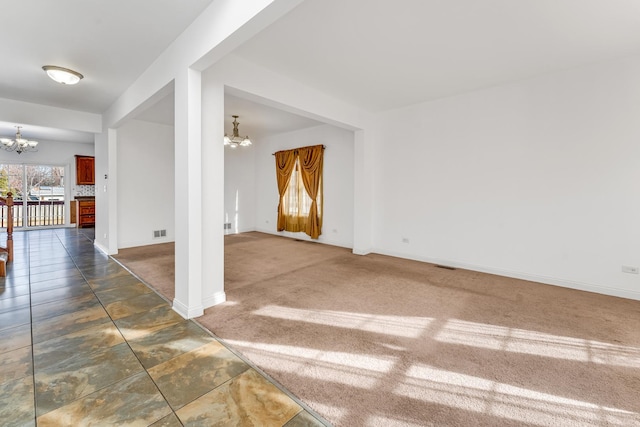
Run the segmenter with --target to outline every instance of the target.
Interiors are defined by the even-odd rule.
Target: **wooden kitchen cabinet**
[[[95,226],[95,200],[78,200],[77,217],[77,225],[79,228],[86,227],[91,227]]]
[[[90,156],[84,156],[76,155],[76,185],[95,185],[95,161],[94,157]]]
[[[78,204],[76,200],[72,200],[70,203],[70,223],[73,224],[77,224],[77,217],[78,209],[77,204]]]

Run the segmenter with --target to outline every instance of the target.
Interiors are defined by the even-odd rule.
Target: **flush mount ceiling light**
[[[83,77],[83,75],[73,70],[57,66],[46,65],[42,67],[49,77],[55,81],[62,84],[69,85],[74,85],[78,83]]]
[[[16,134],[15,139],[5,138],[0,138],[0,147],[7,151],[14,151],[20,154],[24,151],[31,152],[37,151],[38,142],[30,140],[24,139],[21,134],[21,126],[16,126],[17,130]]]
[[[239,122],[236,121],[239,116],[233,115],[234,120],[233,123],[233,134],[230,138],[225,132],[224,139],[224,145],[232,148],[236,148],[239,146],[248,146],[253,145],[248,136],[242,137],[239,134],[238,128]]]

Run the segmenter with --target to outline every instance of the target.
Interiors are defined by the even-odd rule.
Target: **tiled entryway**
[[[172,310],[167,302],[117,263],[94,248],[92,230],[50,229],[14,233],[15,255],[6,278],[0,278],[0,419],[3,426],[117,425],[164,426],[196,425],[203,426],[323,426],[322,422],[193,321],[184,320]]]

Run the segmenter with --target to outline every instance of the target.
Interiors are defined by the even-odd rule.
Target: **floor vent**
[[[436,265],[436,267],[449,270],[456,270],[456,268],[454,267],[442,265]]]
[[[166,229],[162,229],[164,230],[154,230],[153,233],[153,237],[155,238],[166,237]]]

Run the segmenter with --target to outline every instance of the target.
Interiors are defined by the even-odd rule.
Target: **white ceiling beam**
[[[93,133],[100,133],[102,130],[102,116],[98,114],[66,109],[14,100],[4,98],[0,98],[0,115],[3,121],[24,125],[25,124],[69,130]]]
[[[239,2],[232,0],[219,0],[212,3],[156,60],[115,102],[104,115],[104,123],[106,127],[116,127],[124,120],[139,106],[174,79],[180,70],[187,68],[204,70],[225,55],[300,4],[304,0],[256,0]]]

